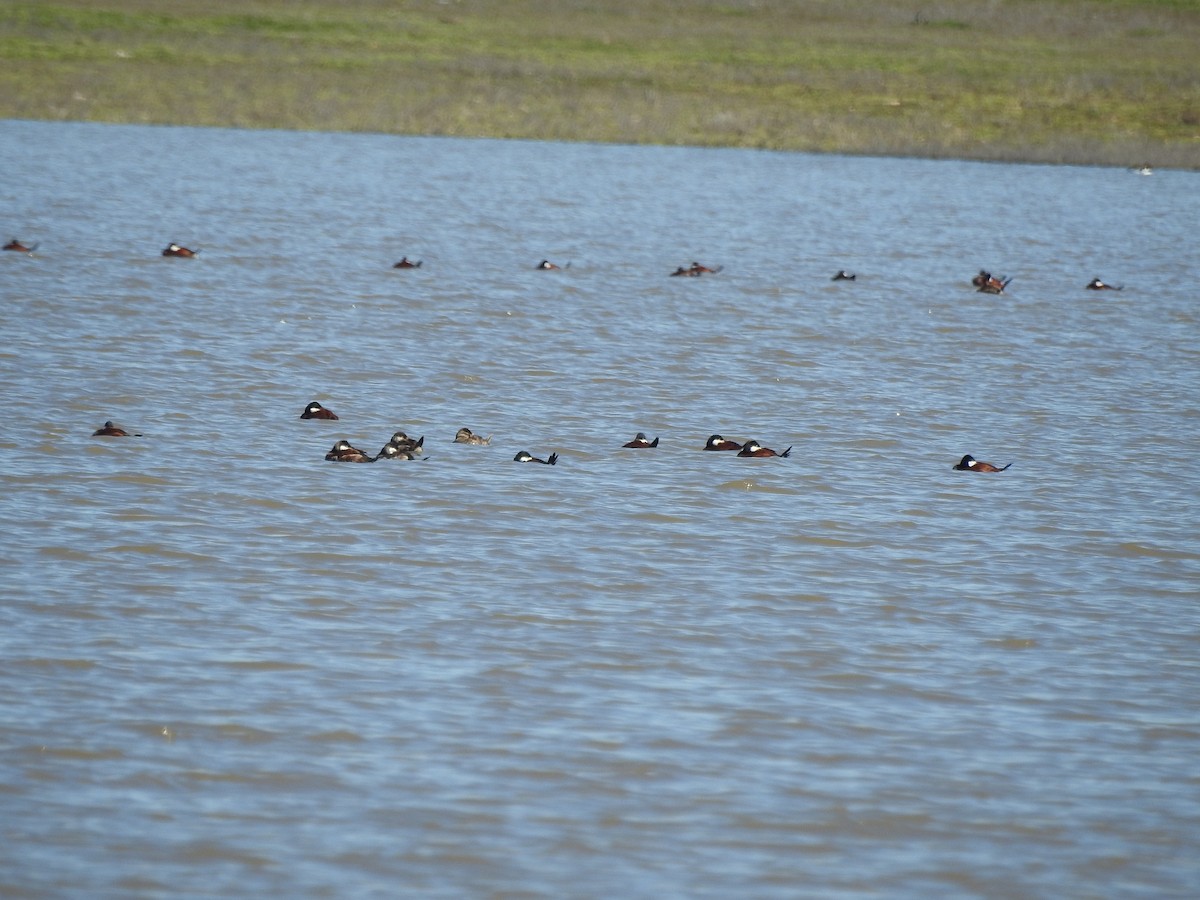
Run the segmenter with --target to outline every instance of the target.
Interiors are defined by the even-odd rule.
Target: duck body
[[[638,432],[632,440],[622,445],[625,448],[653,448],[659,446],[659,438],[656,436],[651,442],[644,433]]]
[[[556,465],[558,458],[557,453],[551,453],[548,458],[543,459],[532,456],[528,451],[520,451],[514,457],[514,461],[526,463],[536,463],[546,465]]]
[[[116,426],[111,420],[105,422],[102,427],[93,432],[92,436],[113,437],[122,437],[129,436],[128,431]]]
[[[352,446],[348,441],[339,440],[325,456],[326,461],[365,463],[374,462],[374,458],[359,449]]]
[[[790,455],[792,447],[790,446],[782,452],[778,452],[772,449],[764,447],[754,440],[751,440],[746,442],[741,450],[736,454],[740,457],[751,457],[758,458],[777,457],[784,458]]]
[[[485,437],[474,434],[469,428],[463,427],[458,430],[454,439],[455,444],[456,443],[480,446],[491,444],[491,436]]]
[[[983,473],[989,473],[1002,472],[1011,466],[1011,462],[1002,467],[998,467],[992,463],[977,460],[972,456],[968,454],[963,456],[959,463],[955,464],[952,468],[959,471],[969,471]]]
[[[301,419],[309,420],[313,419],[324,420],[338,420],[339,418],[334,412],[323,407],[319,402],[313,401],[308,404],[300,416]]]
[[[707,451],[740,451],[744,446],[740,443],[725,439],[721,434],[713,434],[708,439],[703,449]]]

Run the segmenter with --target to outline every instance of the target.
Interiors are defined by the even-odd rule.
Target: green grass
[[[217,0],[204,4],[165,4],[157,0],[7,0],[0,8],[0,117],[698,145],[1123,165],[1139,162],[1200,169],[1200,69],[1193,60],[1200,41],[1200,5],[1193,0],[915,0],[911,3],[819,0],[353,0]]]

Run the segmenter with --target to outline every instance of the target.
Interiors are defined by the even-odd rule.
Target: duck
[[[541,459],[533,456],[528,452],[523,450],[514,455],[514,461],[526,463],[538,463],[551,466],[556,465],[558,458],[557,453],[551,453],[547,459]]]
[[[552,263],[546,259],[543,259],[535,268],[538,270],[560,270],[565,267]],[[570,263],[567,263],[566,266],[569,267]]]
[[[162,252],[163,257],[170,257],[193,258],[197,256],[198,251],[194,251],[171,241]]]
[[[395,447],[397,450],[419,454],[423,449],[424,435],[417,439],[410,438],[404,431],[396,431],[389,440],[384,449],[389,446]]]
[[[102,427],[93,432],[92,436],[119,437],[130,436],[127,431],[117,426],[110,420],[105,422]]]
[[[12,238],[8,243],[4,245],[2,249],[6,251],[23,252],[21,253],[32,254],[37,249],[38,243],[31,246],[24,245],[21,241],[16,238]]]
[[[361,463],[374,462],[374,458],[353,446],[344,440],[339,440],[325,457],[326,461],[354,462]]]
[[[1124,286],[1116,286],[1105,283],[1099,278],[1095,276],[1085,287],[1089,290],[1122,290]]]
[[[377,461],[387,459],[410,460],[417,460],[422,458],[418,453],[408,450],[403,450],[390,443],[385,445],[375,459]]]
[[[340,418],[333,411],[323,407],[318,401],[311,401],[305,408],[299,418],[304,419],[337,420]]]
[[[423,260],[419,260],[414,262],[409,260],[407,256],[406,256],[394,264],[392,268],[399,269],[407,269],[420,268],[422,264]]]
[[[779,457],[784,458],[790,455],[792,448],[790,445],[786,450],[777,453],[775,450],[761,446],[757,441],[751,440],[746,442],[741,450],[736,454],[740,457],[757,457],[761,458],[770,457]]]
[[[1002,294],[1007,286],[1011,283],[1012,278],[998,278],[985,270],[980,270],[979,274],[973,277],[972,282],[979,292],[991,294]]]
[[[463,427],[458,430],[454,439],[455,443],[474,445],[488,445],[491,441],[491,436],[485,437],[474,434],[468,427]]]
[[[844,270],[840,270],[830,279],[833,281],[842,281],[847,280],[852,281],[856,280],[856,274],[848,272]]]
[[[952,467],[955,470],[989,473],[1000,472],[1005,470],[1010,467],[1012,463],[1007,464],[1002,467],[998,467],[990,463],[977,460],[972,456],[968,454],[963,456],[959,462]]]
[[[715,274],[723,270],[723,266],[711,267],[703,265],[697,261],[693,261],[690,266],[686,267],[681,266],[671,273],[672,276],[681,276],[698,277],[707,274]]]
[[[659,446],[659,439],[657,436],[651,441],[647,438],[646,434],[642,432],[638,432],[632,440],[622,445],[625,448],[651,448]]]
[[[721,434],[713,434],[708,439],[703,449],[707,451],[739,451],[743,448],[743,444],[725,439]]]

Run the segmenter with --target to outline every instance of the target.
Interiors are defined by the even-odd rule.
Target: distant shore
[[[0,118],[115,122],[705,146],[1073,164],[1200,168],[1200,7],[1191,0],[1030,0],[984,4],[973,0],[897,3],[862,0],[596,0],[417,0],[411,2],[284,0],[217,0],[204,4],[164,4],[150,0],[9,0],[0,9]]]

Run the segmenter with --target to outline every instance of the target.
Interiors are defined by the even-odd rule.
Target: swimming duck
[[[972,284],[977,287],[978,292],[993,294],[1001,294],[1011,282],[1013,278],[998,278],[985,270],[980,270],[979,274],[972,278]]]
[[[539,270],[559,270],[565,267],[550,262],[544,258],[535,268]],[[569,263],[565,264],[569,267]]]
[[[672,276],[679,276],[698,277],[707,274],[714,274],[720,272],[724,266],[710,267],[703,265],[696,261],[692,261],[694,262],[688,267],[681,266],[671,273]]]
[[[105,422],[102,427],[93,432],[93,436],[120,437],[130,435],[127,431],[117,426],[110,420]]]
[[[417,439],[410,438],[404,431],[396,431],[385,446],[393,446],[398,450],[418,454],[423,450],[424,436]]]
[[[833,281],[837,281],[848,280],[852,281],[856,280],[856,274],[847,272],[844,270],[840,270],[830,279]]]
[[[703,449],[707,451],[739,451],[743,448],[742,444],[729,440],[718,434],[713,434],[708,439]]]
[[[746,442],[741,450],[736,454],[740,457],[788,457],[792,449],[791,445],[785,450],[781,452],[777,452],[769,448],[764,447],[754,440],[751,440]]]
[[[542,459],[534,457],[527,451],[520,451],[514,457],[514,461],[529,463],[527,462],[538,463],[548,465],[556,465],[558,458],[557,453],[551,453],[547,459]]]
[[[300,417],[302,419],[338,420],[339,417],[332,411],[323,407],[319,402],[311,401],[305,408]]]
[[[406,256],[392,266],[393,268],[400,269],[406,269],[419,268],[422,264],[423,260],[419,260],[415,262],[411,261]]]
[[[1122,290],[1124,286],[1114,286],[1106,283],[1096,276],[1086,285],[1086,289],[1093,290]]]
[[[25,245],[15,238],[13,238],[1,248],[6,251],[11,251],[20,252],[28,254],[32,254],[39,244],[35,244],[31,247]]]
[[[193,251],[176,243],[172,242],[161,252],[164,257],[176,257],[191,258],[195,257],[199,251]]]
[[[968,454],[963,456],[959,463],[955,464],[952,468],[955,470],[991,473],[1004,471],[1012,464],[1010,463],[1002,467],[998,467],[990,463],[977,460]]]
[[[416,460],[421,459],[417,452],[407,450],[403,450],[394,445],[389,443],[384,446],[376,458],[376,461],[381,460],[389,460],[393,459],[402,460]]]
[[[491,436],[485,437],[474,434],[469,428],[463,427],[458,430],[453,442],[472,445],[486,445],[490,444]]]
[[[334,444],[330,452],[326,454],[325,460],[332,461],[366,463],[375,461],[373,457],[354,447],[345,440],[341,440]]]
[[[638,432],[632,440],[622,445],[625,448],[648,448],[657,447],[659,443],[659,439],[657,436],[652,442],[647,438],[646,434],[642,432]]]

